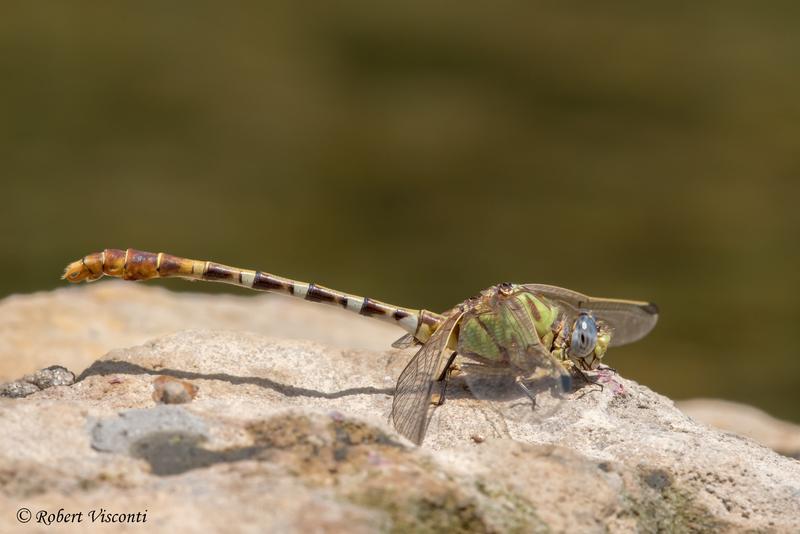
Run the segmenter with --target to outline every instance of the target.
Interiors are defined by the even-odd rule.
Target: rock
[[[784,455],[800,459],[800,425],[777,419],[757,408],[739,403],[716,399],[691,399],[676,403],[679,409],[694,419],[701,422],[722,430],[750,438]]]
[[[69,385],[73,384],[75,380],[75,375],[70,371],[64,367],[59,365],[54,365],[40,370],[30,375],[26,375],[24,378],[25,381],[35,385],[40,389],[45,389],[56,386]]]
[[[190,382],[176,379],[166,376],[159,376],[153,382],[154,391],[152,397],[155,402],[166,404],[181,404],[191,402],[196,396],[198,391],[198,387]]]
[[[102,509],[132,520],[145,514],[147,527],[159,531],[213,531],[292,532],[321,531],[373,532],[378,531],[504,532],[757,531],[795,532],[800,530],[800,463],[747,439],[710,428],[681,413],[670,400],[619,376],[603,375],[607,387],[579,387],[561,406],[556,415],[536,423],[504,417],[497,402],[472,399],[462,375],[452,377],[446,402],[435,411],[423,447],[415,447],[395,432],[388,420],[395,380],[413,352],[347,347],[238,331],[216,331],[205,328],[169,334],[129,348],[119,347],[86,367],[73,385],[51,387],[21,399],[0,399],[0,502],[4,510],[85,512]],[[163,375],[198,387],[194,401],[178,406],[158,405],[152,398],[153,380]],[[306,307],[293,311],[316,336],[327,326],[355,330],[367,323],[360,317],[328,319]],[[158,305],[174,310],[198,301],[197,295],[172,295],[154,292]],[[12,514],[0,514],[0,532],[20,528]],[[202,297],[208,314],[221,314],[210,297]],[[220,305],[230,314],[236,304],[224,301]],[[40,306],[48,307],[46,295],[36,295]],[[72,299],[80,301],[84,294],[74,290]],[[241,300],[244,311],[254,304]]]
[[[176,294],[156,286],[115,280],[105,280],[101,282],[26,295],[13,295],[0,301],[0,382],[8,381],[50,365],[58,364],[78,373],[112,349],[140,344],[159,336],[186,329],[208,329],[258,332],[272,336],[317,341],[340,348],[367,348],[381,351],[404,333],[393,326],[362,317],[355,317],[346,311],[297,300],[280,295],[247,292],[246,296],[230,295]],[[188,283],[174,279],[170,285],[187,288]]]
[[[0,396],[15,398],[25,397],[40,390],[55,386],[64,385],[70,385],[74,383],[75,376],[72,372],[61,366],[55,365],[38,371],[30,375],[24,376],[22,380],[15,381],[0,385]]]
[[[4,397],[17,398],[25,397],[34,393],[40,390],[36,385],[23,379],[24,380],[13,381],[0,385],[0,396]]]
[[[152,435],[169,433],[189,435],[204,439],[208,436],[205,421],[179,407],[157,406],[149,409],[137,409],[124,411],[113,417],[89,422],[90,428],[91,444],[94,449],[105,452],[128,453],[135,444]]]

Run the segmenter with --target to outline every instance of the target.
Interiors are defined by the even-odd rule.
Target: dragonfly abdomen
[[[422,310],[400,307],[373,299],[333,290],[317,284],[298,281],[259,271],[242,269],[208,261],[190,259],[163,253],[155,253],[130,249],[105,249],[104,251],[90,254],[66,267],[63,278],[71,282],[94,281],[105,275],[130,280],[144,280],[173,277],[226,283],[251,289],[284,294],[306,300],[340,307],[358,314],[396,324],[422,341],[426,340],[443,319],[440,315]]]

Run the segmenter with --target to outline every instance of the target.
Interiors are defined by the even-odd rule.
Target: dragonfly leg
[[[609,371],[613,373],[618,374],[618,372],[616,369],[604,364],[600,364],[596,367],[598,371]]]
[[[458,352],[453,352],[444,367],[442,372],[436,381],[439,385],[439,392],[432,395],[431,403],[436,406],[440,406],[444,403],[446,390],[448,381],[453,368],[453,363]]]
[[[439,377],[436,381],[439,382],[445,381],[449,376],[451,372],[453,367],[453,363],[457,355],[457,352],[453,352],[449,358],[442,371]]]
[[[587,385],[595,385],[599,387],[600,392],[604,391],[604,385],[600,383],[596,380],[593,380],[586,375],[579,367],[575,366],[574,369],[581,377],[585,381]]]
[[[536,401],[535,397],[528,387],[523,383],[523,377],[518,376],[515,378],[515,382],[517,385],[525,394],[532,402],[535,409]]]

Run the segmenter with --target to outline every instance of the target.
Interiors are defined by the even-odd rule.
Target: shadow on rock
[[[378,388],[369,386],[354,388],[350,388],[330,393],[284,384],[264,377],[244,377],[221,373],[201,373],[170,369],[153,370],[133,363],[109,360],[101,360],[95,362],[89,367],[77,378],[76,383],[92,376],[102,376],[118,374],[125,374],[134,375],[147,374],[155,376],[163,375],[186,380],[202,379],[224,381],[234,385],[247,384],[254,385],[275,391],[287,397],[305,397],[333,399],[356,395],[392,395],[395,391],[391,388]]]
[[[219,463],[235,462],[253,458],[263,451],[264,447],[253,446],[227,449],[219,451],[209,450],[202,447],[201,443],[205,441],[205,437],[201,435],[176,431],[174,432],[157,432],[151,433],[131,444],[130,455],[147,461],[150,465],[151,473],[160,476],[176,475],[194,469],[207,467]]]
[[[312,477],[329,476],[333,473],[349,469],[356,471],[364,468],[365,464],[381,463],[391,458],[396,461],[396,454],[405,455],[409,450],[383,432],[366,424],[344,418],[335,414],[325,418],[311,418],[301,415],[288,414],[249,424],[246,429],[253,439],[253,445],[216,450],[206,449],[202,445],[207,439],[205,434],[175,430],[151,432],[132,442],[127,454],[148,461],[152,475],[164,476],[177,475],[193,469],[204,468],[217,464],[250,460],[267,461],[290,467],[297,473]]]

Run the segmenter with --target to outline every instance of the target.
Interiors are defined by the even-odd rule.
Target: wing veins
[[[430,398],[436,375],[442,359],[442,355],[447,346],[455,328],[464,312],[458,311],[446,319],[431,337],[420,349],[406,366],[397,381],[392,409],[392,419],[397,430],[410,440],[419,445],[423,441],[431,415],[429,408]]]
[[[609,324],[613,331],[611,346],[617,346],[631,343],[645,337],[654,327],[658,319],[658,309],[656,305],[648,302],[617,299],[595,298],[568,289],[542,284],[526,284],[525,287],[531,291],[558,303],[563,311],[573,318],[581,310],[587,310],[592,312],[596,318]]]

